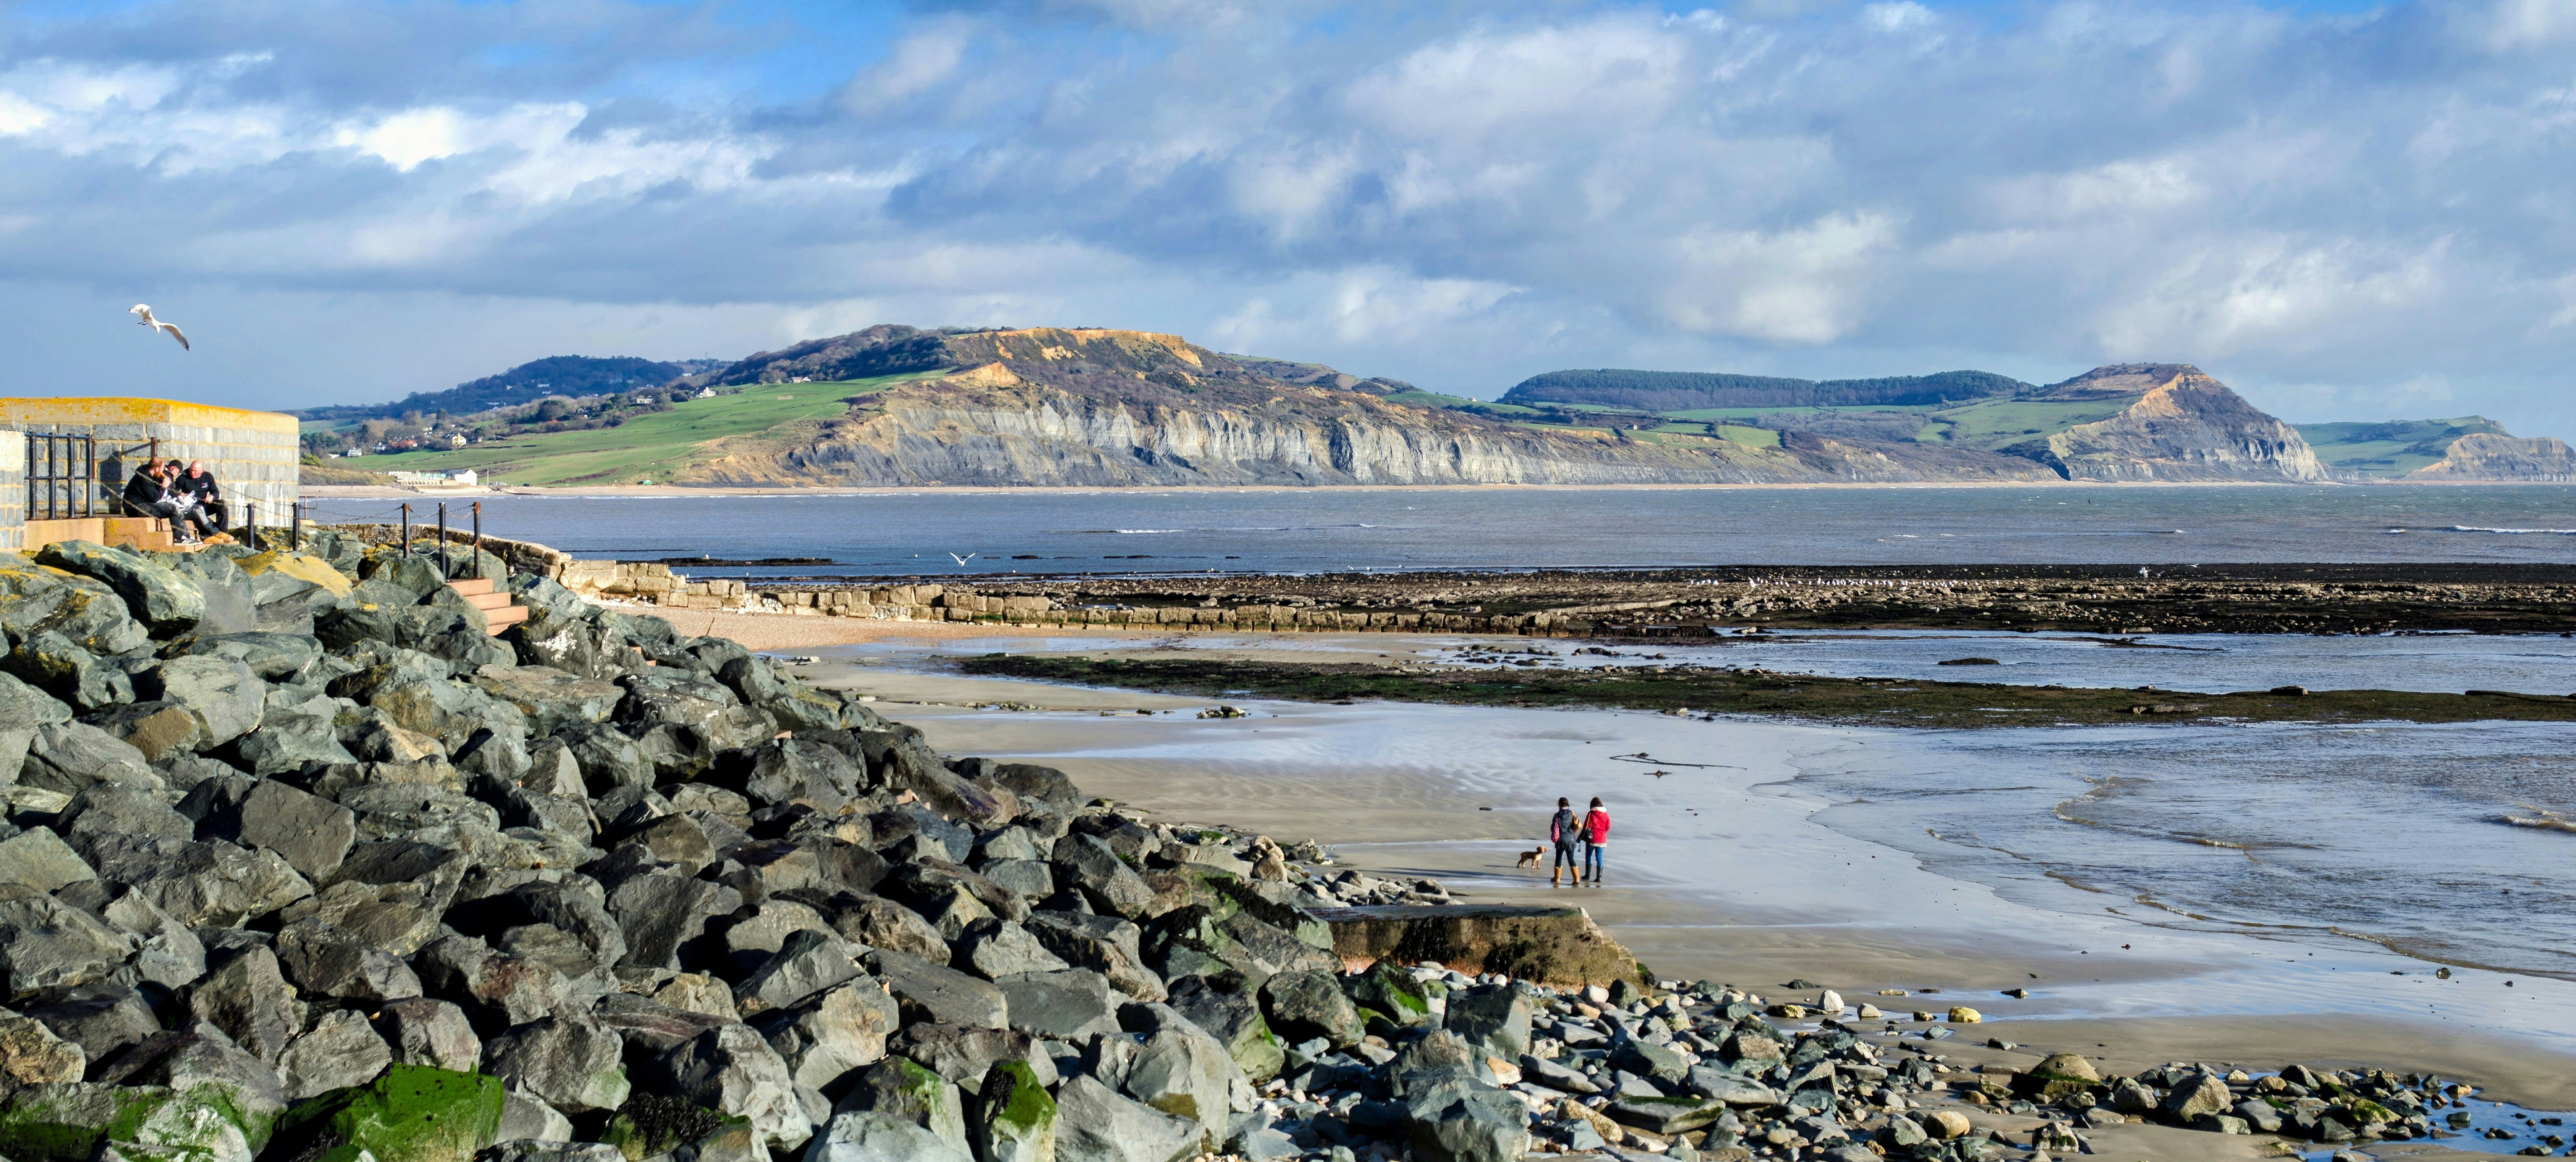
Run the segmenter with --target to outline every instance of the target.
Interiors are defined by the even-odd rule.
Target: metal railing
[[[25,520],[71,519],[115,514],[115,504],[102,498],[95,438],[89,436],[28,434],[26,439],[25,492]]]

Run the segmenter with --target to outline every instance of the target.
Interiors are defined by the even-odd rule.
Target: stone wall
[[[0,397],[0,425],[23,433],[89,436],[97,441],[99,499],[111,504],[98,515],[119,515],[112,498],[148,456],[204,461],[225,494],[229,517],[238,525],[255,503],[261,526],[282,526],[298,496],[298,424],[294,416],[173,401],[117,397]],[[6,457],[12,471],[24,472],[24,443]],[[22,483],[12,492],[23,501]]]
[[[26,493],[25,474],[26,459],[24,433],[0,429],[0,549],[16,551],[25,548]]]

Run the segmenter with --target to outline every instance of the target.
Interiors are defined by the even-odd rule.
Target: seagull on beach
[[[183,350],[192,350],[188,340],[177,325],[157,320],[148,305],[138,304],[128,309],[128,313],[139,315],[139,324],[159,331],[166,332],[183,346]]]

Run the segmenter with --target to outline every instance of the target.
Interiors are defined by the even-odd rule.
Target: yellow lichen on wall
[[[126,424],[157,423],[241,429],[292,436],[298,433],[298,421],[291,415],[185,402],[132,397],[0,397],[0,425],[57,424]]]

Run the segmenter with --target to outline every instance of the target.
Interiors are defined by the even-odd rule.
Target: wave
[[[2517,816],[2509,814],[2500,816],[2497,821],[2518,827],[2576,833],[2576,823],[2559,817],[2553,812],[2542,811],[2537,816]]]
[[[2507,535],[2576,535],[2576,529],[2542,528],[2515,528],[2460,526],[2451,526],[2449,531],[2468,533],[2485,533]]]

